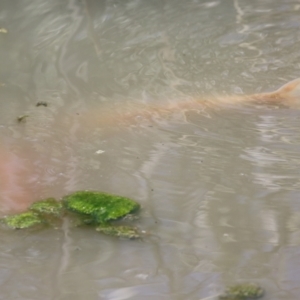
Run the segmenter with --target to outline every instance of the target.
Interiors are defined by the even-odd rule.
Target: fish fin
[[[275,95],[278,99],[283,99],[281,100],[288,99],[293,99],[297,100],[298,98],[300,101],[300,78],[298,78],[287,83],[271,94]]]

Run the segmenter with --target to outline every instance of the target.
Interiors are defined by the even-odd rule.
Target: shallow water
[[[0,130],[1,144],[25,164],[24,180],[33,200],[51,196],[60,197],[70,192],[83,189],[100,190],[130,197],[142,204],[141,219],[135,223],[148,233],[143,241],[117,240],[83,228],[69,229],[68,223],[56,230],[1,232],[0,255],[0,299],[111,299],[216,299],[228,284],[239,282],[257,282],[267,290],[264,299],[300,299],[300,205],[299,201],[300,131],[300,110],[252,104],[240,105],[226,109],[179,112],[167,116],[158,114],[149,120],[139,116],[130,124],[121,120],[122,112],[129,112],[138,104],[168,103],[217,94],[243,94],[272,90],[299,76],[300,6],[298,1],[250,1],[242,0],[220,1],[137,0],[129,1],[55,0],[9,1],[1,2],[0,25],[8,30],[8,34],[0,33]],[[89,118],[81,120],[90,112],[102,112],[120,120],[106,126],[91,126]],[[2,214],[20,204],[2,201]],[[17,123],[16,117],[27,114],[26,122]],[[35,106],[38,101],[46,101],[49,106]],[[2,171],[2,181],[7,180]]]

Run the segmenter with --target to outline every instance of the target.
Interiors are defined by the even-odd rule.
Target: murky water
[[[51,196],[60,197],[70,192],[83,189],[100,190],[133,198],[142,204],[141,218],[136,224],[149,233],[143,241],[117,240],[86,229],[47,229],[36,232],[21,231],[1,232],[0,255],[0,299],[109,299],[113,300],[132,299],[216,299],[226,285],[238,282],[257,282],[266,289],[265,299],[300,299],[300,204],[299,200],[300,176],[300,110],[248,104],[225,109],[178,112],[168,116],[159,114],[150,119],[139,116],[132,123],[122,120],[122,114],[141,104],[170,103],[217,93],[242,94],[273,90],[300,75],[300,38],[300,1],[242,0],[214,1],[145,0],[113,1],[84,0],[50,1],[42,0],[20,1],[1,0],[0,27],[8,29],[7,33],[0,33],[0,109],[1,163],[14,162],[0,173],[2,184],[18,183],[20,187],[10,187],[19,196],[13,204],[3,196],[1,207],[2,214],[25,207],[31,201]],[[106,124],[89,122],[89,111],[94,117],[98,111],[112,120]],[[7,178],[8,169],[19,166],[24,178],[20,181]],[[26,122],[16,122],[17,116],[25,116]],[[35,106],[38,101],[47,102],[48,106]]]

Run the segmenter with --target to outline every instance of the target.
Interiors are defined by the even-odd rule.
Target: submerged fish
[[[146,120],[150,120],[157,116],[163,117],[176,112],[192,110],[208,110],[229,108],[233,105],[244,103],[271,104],[294,108],[300,108],[300,77],[284,85],[280,88],[273,92],[248,95],[243,95],[204,97],[201,99],[195,99],[170,103],[158,103],[146,105],[135,104],[131,106],[127,104],[125,109],[121,104],[117,108],[107,107],[102,107],[93,109],[89,112],[81,116],[83,122],[87,130],[89,130],[96,126],[113,127],[119,124],[135,124],[146,119]]]
[[[257,94],[240,96],[224,97],[210,97],[174,103],[159,104],[135,106],[123,110],[119,106],[117,112],[112,108],[105,108],[101,107],[79,115],[79,128],[87,128],[80,133],[88,132],[93,128],[101,126],[110,128],[120,124],[127,124],[138,123],[140,119],[151,119],[156,115],[164,116],[179,111],[185,110],[226,108],[238,103],[256,103],[282,105],[293,108],[300,108],[300,78],[286,84],[274,92]],[[20,156],[11,152],[9,146],[2,141],[0,148],[0,212],[20,211],[25,209],[33,202],[40,199],[35,199],[36,192],[30,183],[31,177],[34,172],[34,165],[33,158],[29,156],[24,151]],[[66,130],[65,133],[70,133],[72,129]],[[55,137],[51,134],[51,139]]]

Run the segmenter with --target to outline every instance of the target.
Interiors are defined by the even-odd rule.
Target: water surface
[[[216,94],[245,94],[272,90],[299,76],[300,6],[298,1],[242,0],[218,1],[188,0],[150,0],[108,1],[85,0],[49,1],[43,0],[17,1],[1,0],[0,27],[7,28],[8,34],[0,33],[0,135],[4,153],[7,149],[26,166],[24,180],[34,200],[51,196],[58,198],[70,192],[83,189],[100,190],[130,197],[142,204],[142,210],[138,226],[148,234],[143,241],[116,240],[85,228],[69,229],[67,225],[55,230],[1,232],[0,255],[0,299],[108,299],[113,300],[132,299],[216,299],[226,285],[238,282],[257,282],[266,289],[265,299],[300,299],[300,205],[299,201],[300,133],[300,111],[287,108],[251,104],[216,110],[203,109],[186,112],[179,111],[167,116],[158,114],[149,119],[139,115],[132,123],[122,122],[121,115],[139,105],[179,102]],[[120,120],[106,126],[94,125],[80,118],[91,112],[104,112],[109,116],[120,116]],[[12,207],[2,199],[1,211],[4,215]],[[28,114],[25,123],[16,123],[16,117]],[[46,101],[49,106],[35,106],[38,101]]]

